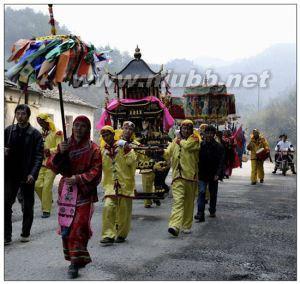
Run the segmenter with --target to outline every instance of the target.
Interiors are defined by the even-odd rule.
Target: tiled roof
[[[71,103],[79,105],[81,105],[96,109],[97,107],[83,100],[77,96],[68,91],[64,90],[63,91],[63,101],[67,103]],[[33,84],[28,89],[28,91],[32,91],[37,93],[45,97],[46,98],[50,98],[55,100],[59,100],[59,93],[57,87],[52,90],[40,90],[38,86]],[[13,88],[18,89],[18,88],[17,84],[9,80],[5,79],[5,87],[9,87]]]
[[[129,62],[121,71],[113,75],[114,74],[109,74],[112,79],[114,80],[133,79],[137,78],[138,79],[153,79],[159,77],[162,79],[165,75],[161,74],[162,71],[162,67],[159,72],[154,72],[148,65],[145,61],[141,59],[141,55],[140,50],[138,47],[135,50],[134,59]]]

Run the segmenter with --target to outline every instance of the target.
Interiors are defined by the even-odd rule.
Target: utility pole
[[[257,95],[257,107],[259,113],[260,96],[260,87],[258,82],[257,88],[258,86]]]

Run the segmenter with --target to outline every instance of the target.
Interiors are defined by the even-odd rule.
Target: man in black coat
[[[204,139],[201,144],[199,152],[199,162],[198,167],[199,171],[198,175],[199,183],[199,193],[197,203],[198,207],[198,211],[194,218],[201,222],[205,222],[205,216],[204,212],[205,208],[205,191],[208,185],[210,196],[209,206],[210,217],[216,217],[216,209],[218,186],[218,180],[223,178],[222,177],[224,158],[224,147],[214,139],[216,132],[216,128],[212,126],[208,126],[205,130],[204,135]]]
[[[22,226],[21,241],[25,242],[29,241],[30,232],[33,220],[34,206],[34,186],[42,164],[43,156],[43,141],[42,136],[39,131],[31,126],[29,122],[29,118],[31,114],[30,108],[26,105],[23,104],[16,106],[15,113],[17,124],[8,126],[5,130],[5,223],[5,244],[9,244],[11,242],[12,232],[12,207],[15,201],[19,188],[23,197],[23,221]]]

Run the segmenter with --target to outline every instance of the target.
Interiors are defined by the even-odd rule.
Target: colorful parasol
[[[9,62],[16,61],[15,65],[7,71],[6,76],[12,81],[18,84],[21,89],[26,90],[27,86],[35,83],[42,89],[52,89],[58,85],[64,137],[67,140],[63,103],[61,82],[66,82],[75,88],[95,84],[100,75],[103,68],[108,59],[108,53],[111,51],[100,51],[95,48],[94,45],[85,43],[78,36],[72,35],[56,35],[55,23],[51,3],[49,7],[51,30],[52,35],[48,36],[38,37],[31,39],[20,39],[12,46],[12,54],[8,60]]]

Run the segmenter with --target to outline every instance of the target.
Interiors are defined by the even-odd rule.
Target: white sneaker
[[[30,241],[30,237],[28,236],[29,237],[24,237],[22,235],[20,241],[26,243],[24,242],[29,242]]]
[[[185,234],[191,234],[192,231],[189,229],[184,229],[181,231]]]

